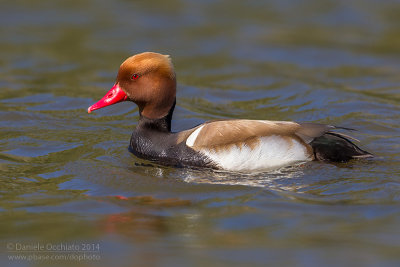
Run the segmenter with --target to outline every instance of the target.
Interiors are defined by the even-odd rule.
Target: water
[[[0,124],[1,130],[0,177],[0,266],[7,266],[294,266],[400,266],[400,261],[400,144],[399,117],[400,111],[400,1],[394,1],[245,1],[93,1],[21,1],[2,2],[0,13]],[[87,115],[86,108],[102,97],[113,84],[119,64],[128,56],[144,51],[153,51],[172,55],[178,78],[178,101],[173,123],[173,130],[183,130],[210,119],[233,118],[286,120],[326,123],[359,129],[352,135],[361,140],[360,146],[376,155],[375,159],[355,161],[344,164],[327,164],[316,162],[266,173],[241,174],[174,168],[153,165],[130,154],[127,149],[130,136],[139,118],[135,104],[121,103]],[[49,245],[79,245],[79,251],[63,251],[51,246],[37,253],[33,247],[24,252],[21,246],[30,244]],[[26,259],[10,260],[13,255],[26,255]],[[46,255],[56,255],[57,259],[44,259]]]

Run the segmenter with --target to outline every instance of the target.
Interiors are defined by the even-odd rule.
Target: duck
[[[138,157],[159,164],[180,167],[208,168],[236,172],[248,172],[269,170],[304,163],[310,161],[337,162],[346,162],[353,159],[370,158],[374,155],[364,150],[353,143],[356,139],[337,130],[353,130],[353,129],[324,124],[304,122],[238,119],[231,119],[207,121],[190,129],[178,132],[171,132],[171,123],[176,101],[176,92],[177,84],[175,70],[170,56],[152,52],[145,52],[128,57],[120,66],[114,85],[100,100],[88,108],[88,113],[101,108],[125,101],[133,101],[139,108],[139,120],[130,140],[129,151]]]

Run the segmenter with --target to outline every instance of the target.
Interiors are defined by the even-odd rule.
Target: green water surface
[[[175,1],[17,0],[1,2],[0,10],[0,266],[400,266],[400,2],[371,0],[339,1],[318,0],[300,1]],[[134,103],[122,103],[87,114],[87,107],[102,97],[113,85],[119,65],[127,56],[144,51],[152,51],[172,55],[178,79],[177,105],[172,128],[177,132],[211,119],[234,118],[284,120],[326,123],[359,129],[351,134],[361,141],[360,146],[376,155],[374,159],[338,164],[311,162],[301,166],[254,174],[240,174],[164,167],[136,158],[127,149],[131,132],[136,126],[139,115]],[[38,252],[34,244],[45,247]],[[79,246],[74,250],[67,250],[68,246]]]

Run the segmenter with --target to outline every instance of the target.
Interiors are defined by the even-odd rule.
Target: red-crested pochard
[[[171,121],[176,101],[176,77],[173,65],[169,56],[151,52],[145,52],[128,58],[121,65],[114,85],[106,95],[96,103],[88,108],[88,112],[124,101],[132,101],[138,105],[140,117],[138,124],[132,135],[130,142],[130,151],[138,157],[169,165],[207,167],[232,171],[259,171],[314,160],[338,162],[344,162],[354,158],[370,158],[372,154],[359,148],[349,140],[354,138],[332,130],[339,129],[350,129],[315,123],[301,123],[281,121],[255,120],[220,120],[207,122],[191,129],[180,132],[171,132]]]

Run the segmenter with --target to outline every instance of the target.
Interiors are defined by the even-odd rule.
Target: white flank
[[[204,126],[203,124],[202,126],[197,129],[192,133],[191,134],[187,139],[186,141],[186,145],[190,147],[194,147],[193,146],[200,132]]]
[[[254,150],[245,145],[241,147],[235,146],[225,150],[219,151],[206,149],[202,149],[201,152],[208,157],[220,167],[225,170],[234,171],[257,171],[273,169],[279,167],[289,165],[298,162],[303,162],[312,160],[312,157],[308,155],[307,151],[303,144],[294,139],[288,142],[286,139],[273,135],[274,136],[260,137],[260,142]],[[190,137],[196,134],[194,131]]]

